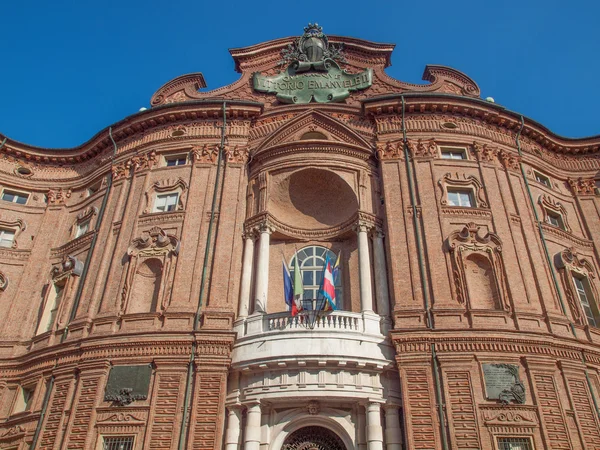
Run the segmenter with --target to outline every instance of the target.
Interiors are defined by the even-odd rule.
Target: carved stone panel
[[[123,406],[131,403],[136,400],[143,400],[147,398],[152,368],[150,365],[137,365],[133,366],[116,366],[111,369],[106,387],[104,400],[113,402],[118,406]]]
[[[512,401],[519,404],[525,404],[526,396],[525,388],[519,377],[519,369],[517,365],[503,364],[483,364],[483,369],[487,399],[499,399],[503,404],[508,404]]]

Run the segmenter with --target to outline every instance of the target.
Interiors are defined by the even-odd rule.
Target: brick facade
[[[162,86],[151,99],[152,108],[122,120],[78,148],[59,150],[40,149],[7,139],[0,148],[0,227],[11,236],[0,248],[0,434],[0,449],[75,449],[102,449],[103,439],[132,436],[135,449],[281,449],[305,426],[321,426],[338,436],[332,441],[355,449],[498,449],[499,438],[526,438],[534,449],[600,449],[600,288],[598,281],[600,251],[599,138],[565,139],[522,116],[479,98],[479,87],[463,73],[441,66],[427,66],[422,86],[396,81],[384,74],[394,46],[331,36],[331,45],[344,44],[344,68],[351,74],[372,68],[372,85],[337,103],[286,104],[252,87],[253,72],[275,75],[282,50],[294,41],[289,38],[231,51],[241,78],[232,85],[203,93],[202,74],[185,75]],[[322,247],[341,257],[340,311],[325,315],[314,331],[299,321],[293,331],[283,300],[282,258],[288,265],[298,250],[311,246]],[[152,370],[146,395],[123,404],[104,398],[112,366],[149,366]],[[524,401],[490,399],[483,367],[488,363],[515,366],[525,391]],[[13,193],[27,197],[23,205],[4,196]]]

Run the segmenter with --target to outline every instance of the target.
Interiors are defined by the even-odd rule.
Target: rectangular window
[[[168,194],[156,195],[156,200],[154,206],[154,212],[166,212],[173,211],[176,209],[178,198],[179,193],[172,193]]]
[[[564,223],[563,219],[561,214],[552,211],[546,210],[547,219],[546,217],[546,219],[547,223],[551,225],[561,229],[564,230],[566,229]]]
[[[526,437],[499,437],[498,440],[498,450],[533,450],[530,438]]]
[[[63,294],[64,290],[64,286],[53,284],[49,287],[50,291],[47,298],[36,335],[38,335],[49,331],[54,323]]]
[[[474,207],[475,203],[473,199],[472,191],[464,190],[458,190],[448,189],[447,194],[448,205],[452,206],[469,207],[469,208]]]
[[[26,204],[29,195],[21,193],[7,190],[4,190],[1,197],[3,201],[5,201],[20,204]]]
[[[0,230],[0,247],[11,248],[13,245],[15,236],[15,232],[13,230],[1,229]]]
[[[168,167],[185,165],[187,162],[187,157],[184,155],[176,155],[178,156],[173,156],[165,157],[166,161],[166,166]]]
[[[89,231],[90,223],[89,219],[85,221],[76,225],[76,229],[75,238],[77,238],[85,234]]]
[[[540,183],[545,185],[546,186],[551,188],[551,184],[550,179],[546,176],[536,171],[534,171],[535,180]]]
[[[103,450],[132,450],[134,442],[134,436],[114,436],[112,437],[103,437]]]
[[[445,147],[441,147],[440,150],[442,159],[449,159],[462,160],[467,159],[465,149],[461,148]]]
[[[598,313],[596,305],[592,297],[588,279],[584,276],[573,274],[572,277],[575,288],[589,325],[594,327],[598,327]]]
[[[20,387],[17,392],[17,396],[14,404],[12,413],[14,414],[26,411],[28,411],[31,406],[31,402],[33,398],[34,389]]]

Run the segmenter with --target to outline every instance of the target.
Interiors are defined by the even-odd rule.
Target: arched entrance
[[[281,450],[346,450],[346,447],[340,437],[332,431],[326,428],[317,426],[308,426],[299,429],[292,433],[286,438]]]

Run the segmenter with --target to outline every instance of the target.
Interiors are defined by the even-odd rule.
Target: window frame
[[[82,221],[75,224],[75,239],[76,239],[86,234],[91,231],[91,218]]]
[[[64,300],[67,281],[63,283],[49,282],[47,285],[47,291],[45,294],[42,312],[36,330],[35,337],[51,331],[56,322],[61,304]]]
[[[17,234],[15,230],[10,228],[0,227],[0,248],[14,248],[16,235]],[[9,234],[12,233],[12,239],[9,241],[5,239],[4,238],[5,234]],[[10,245],[2,245],[3,242],[10,242]]]
[[[565,221],[563,215],[559,212],[546,208],[545,209],[545,222],[549,225],[564,231],[568,231],[566,227]],[[551,220],[555,219],[556,223]]]
[[[300,269],[303,287],[305,290],[305,296],[303,296],[303,307],[304,301],[314,297],[306,297],[305,270],[312,274],[313,282],[308,288],[313,292],[313,296],[316,297],[321,284],[318,285],[319,277],[323,272],[325,259],[329,253],[330,259],[334,265],[336,260],[342,254],[336,255],[331,249],[318,245],[308,245],[295,252],[288,264],[292,281],[294,276],[294,268],[298,257],[301,253],[305,253],[306,257],[300,261]],[[336,281],[334,280],[335,284],[336,298],[335,305],[337,310],[343,310],[344,302],[343,280],[341,274],[341,264]],[[307,267],[303,267],[305,262],[310,259],[318,259],[322,261],[323,265],[319,266],[314,264]],[[324,250],[321,255],[318,255],[315,249]],[[312,254],[308,254],[308,249],[312,249]],[[313,301],[313,308],[315,306]]]
[[[4,201],[8,203],[12,203],[22,205],[26,205],[29,199],[30,194],[25,192],[11,189],[6,189],[5,187],[0,195],[0,200]],[[3,197],[6,195],[14,195],[14,200],[8,200]],[[23,203],[16,201],[20,198],[25,198]]]
[[[600,311],[589,280],[588,276],[582,273],[572,270],[570,272],[572,287],[573,285],[574,292],[586,318],[588,325],[595,328],[600,328]],[[578,286],[576,280],[581,284],[581,290]]]
[[[169,155],[164,155],[164,167],[176,167],[183,166],[188,164],[188,155],[186,154],[167,154]],[[173,161],[177,162],[174,164],[168,164]],[[183,160],[183,163],[180,164],[178,163]]]
[[[543,173],[536,170],[533,170],[534,178],[536,182],[541,184],[549,188],[552,188],[552,183],[549,177],[544,174]]]
[[[106,446],[107,442],[105,441],[112,439],[122,440],[130,438],[131,446],[127,450],[135,450],[136,434],[126,435],[102,434],[99,440],[99,445],[97,446],[97,450],[111,450],[111,448]],[[119,449],[118,444],[123,442],[116,442],[117,447],[114,448]]]
[[[534,448],[533,441],[531,436],[496,436],[496,442],[498,450],[535,450]],[[502,441],[512,441],[518,441],[516,442],[505,442],[509,445],[503,445]],[[512,443],[518,445],[518,447],[513,447]],[[524,441],[527,441],[527,444],[523,447]]]
[[[467,150],[465,147],[443,146],[439,146],[440,158],[446,160],[468,160]],[[453,157],[454,154],[462,156],[459,158]],[[446,157],[449,153],[450,157]]]
[[[162,213],[173,212],[177,211],[181,192],[175,191],[171,191],[173,192],[159,193],[155,194],[152,212],[155,213]],[[168,201],[168,197],[175,196],[175,201],[172,209],[167,209],[163,210],[159,209],[158,202],[160,198],[165,198],[165,208],[169,206]]]
[[[27,386],[19,385],[15,393],[15,397],[12,404],[11,411],[10,415],[14,415],[27,412],[31,410],[32,405],[35,392],[35,385],[31,386],[32,385]]]
[[[447,205],[452,207],[471,208],[477,208],[477,204],[475,198],[473,190],[468,188],[462,188],[448,187],[446,190],[446,197]],[[462,202],[460,194],[467,194],[469,201],[470,205],[465,205],[461,204]],[[451,198],[451,194],[458,194],[459,204],[453,204]]]

